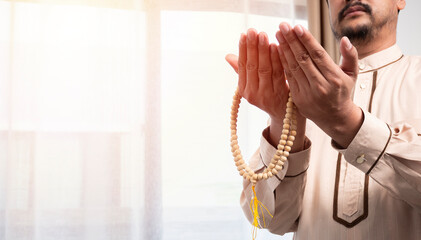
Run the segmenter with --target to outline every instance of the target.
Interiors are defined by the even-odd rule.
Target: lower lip
[[[358,16],[365,14],[365,12],[363,11],[353,11],[355,12],[348,13],[345,17],[346,18],[350,17],[348,18],[350,18]]]

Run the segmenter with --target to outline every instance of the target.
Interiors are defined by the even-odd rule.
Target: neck
[[[358,58],[361,59],[386,49],[396,44],[396,24],[392,24],[388,26],[387,26],[380,31],[376,32],[372,38],[368,41],[363,43],[355,43],[355,46],[358,52]]]
[[[396,44],[396,38],[385,41],[379,41],[373,40],[367,44],[362,44],[358,46],[356,46],[356,48],[358,52],[358,58],[361,59],[386,49]]]

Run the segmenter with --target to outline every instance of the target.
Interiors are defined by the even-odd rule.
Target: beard
[[[365,43],[370,41],[374,38],[373,33],[373,29],[372,24],[365,24],[363,25],[359,25],[355,27],[344,27],[337,31],[336,30],[332,28],[332,30],[336,39],[339,40],[344,36],[348,37],[349,40],[355,45],[357,45]]]
[[[381,28],[385,23],[380,24],[376,24],[376,20],[372,13],[372,8],[367,4],[357,1],[355,2],[351,2],[346,5],[338,14],[337,20],[331,26],[333,33],[337,40],[340,40],[343,36],[347,36],[351,42],[355,45],[363,44],[371,41],[374,37],[374,28]],[[363,24],[352,27],[348,26],[341,26],[345,18],[345,13],[349,8],[354,6],[358,6],[362,7],[367,15],[369,16],[370,20],[368,23]]]

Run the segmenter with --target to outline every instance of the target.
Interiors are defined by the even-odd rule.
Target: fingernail
[[[280,29],[281,29],[282,32],[285,36],[289,31],[290,30],[288,25],[286,24],[282,24]]]
[[[276,35],[278,42],[282,44],[283,42],[284,44],[285,40],[282,33],[278,31]]]
[[[246,38],[244,33],[241,33],[240,38],[240,43],[243,44],[245,43],[245,40]]]
[[[248,40],[250,41],[254,40],[255,34],[254,36],[254,31],[250,30],[249,29],[247,36],[248,36]]]
[[[260,33],[259,36],[259,43],[260,45],[264,45],[265,41],[265,38],[263,33]]]
[[[345,44],[346,49],[348,50],[352,49],[352,44],[349,39],[345,36],[344,38]]]
[[[301,37],[304,33],[304,30],[301,25],[297,25],[295,28],[295,33],[296,31],[297,36]]]

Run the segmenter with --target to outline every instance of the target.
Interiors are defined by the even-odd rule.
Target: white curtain
[[[0,240],[81,240],[118,240],[250,239],[250,227],[238,205],[242,182],[233,164],[229,144],[229,117],[231,98],[236,86],[236,75],[224,60],[225,53],[236,53],[240,33],[251,27],[268,32],[272,42],[279,23],[285,21],[307,25],[305,0],[177,0],[24,0],[20,1],[0,1]],[[239,115],[240,146],[247,157],[258,147],[261,130],[265,127],[267,116],[244,102]],[[265,239],[290,239],[290,235],[279,237],[260,230],[259,235]]]

